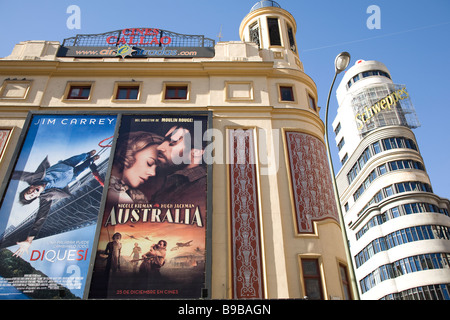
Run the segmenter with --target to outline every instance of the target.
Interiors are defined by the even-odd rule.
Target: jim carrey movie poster
[[[207,116],[151,116],[123,115],[115,149],[97,253],[91,285],[89,298],[138,299],[165,299],[200,298],[205,287],[205,259],[207,188],[207,170],[203,157],[205,145],[202,137],[207,127]]]
[[[116,115],[53,115],[35,114],[30,116],[28,131],[25,127],[25,135],[18,156],[3,195],[0,211],[0,299],[81,299],[85,290],[93,247],[99,216],[105,179],[111,151],[109,144],[115,131]]]

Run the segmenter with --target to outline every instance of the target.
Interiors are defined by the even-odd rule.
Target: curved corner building
[[[405,299],[422,300],[435,299],[450,300],[450,233],[449,200],[434,194],[418,144],[411,129],[419,126],[406,86],[394,83],[386,66],[381,62],[359,60],[346,73],[337,90],[338,112],[333,124],[342,167],[337,175],[337,182],[359,290],[362,299]]]
[[[1,161],[0,173],[2,181],[8,181],[7,168],[20,146],[20,136],[25,130],[28,111],[52,114],[76,113],[87,115],[91,113],[136,114],[151,118],[139,119],[139,126],[149,125],[147,129],[157,128],[151,115],[164,115],[163,121],[170,122],[174,118],[207,113],[214,138],[214,161],[208,174],[208,193],[209,207],[206,222],[207,245],[191,244],[190,234],[181,241],[168,239],[168,247],[179,241],[180,245],[167,251],[167,262],[160,270],[167,273],[169,268],[202,267],[201,253],[206,252],[205,287],[195,292],[203,298],[224,299],[284,299],[288,298],[329,299],[353,299],[347,260],[334,197],[324,141],[324,123],[320,120],[316,84],[304,71],[298,53],[296,38],[297,25],[293,16],[274,1],[261,1],[256,4],[244,18],[239,28],[240,41],[214,42],[207,39],[158,29],[156,25],[148,28],[131,28],[92,35],[79,35],[63,42],[27,41],[17,44],[10,56],[0,59],[0,128],[10,133]],[[177,216],[171,219],[153,215],[152,220],[160,219],[160,226],[181,219]],[[170,298],[180,298],[181,287],[171,286]],[[147,293],[151,299],[153,291],[132,291],[136,293]],[[129,239],[122,238],[123,245],[129,246]],[[100,242],[99,248],[103,249],[106,243]]]

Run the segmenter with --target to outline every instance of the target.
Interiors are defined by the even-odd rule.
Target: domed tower
[[[285,67],[298,68],[303,71],[303,67],[298,55],[298,49],[295,38],[297,27],[294,17],[287,11],[283,9],[277,2],[264,0],[257,3],[252,7],[249,13],[242,21],[239,32],[241,40],[243,41],[256,43],[262,51],[262,55],[268,55],[267,58],[275,59],[276,67]]]
[[[240,84],[246,81],[253,86],[254,102],[242,101],[230,103],[226,111],[229,118],[227,123],[223,116],[217,124],[227,130],[228,153],[236,158],[228,169],[230,208],[227,213],[229,221],[229,278],[230,297],[235,299],[286,298],[330,299],[351,299],[355,297],[351,286],[344,242],[331,181],[324,140],[325,128],[319,114],[317,89],[313,80],[304,72],[295,38],[297,25],[293,16],[274,1],[260,1],[253,6],[240,25],[241,42],[221,43],[230,46],[227,52],[232,52],[231,46],[239,46],[239,52],[247,55],[230,58],[217,54],[215,58],[230,61],[227,72],[236,76],[232,79]],[[244,71],[245,66],[252,66],[252,70]],[[259,159],[254,166],[250,159]],[[220,291],[213,283],[213,290]],[[257,156],[262,153],[266,159]]]

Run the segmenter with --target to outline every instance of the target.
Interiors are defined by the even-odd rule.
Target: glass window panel
[[[398,170],[397,162],[395,161],[389,163],[390,165],[391,170],[393,171]]]
[[[269,18],[267,19],[269,31],[270,45],[275,46],[280,46],[281,44],[281,40],[279,27],[278,20],[277,18]]]
[[[294,101],[294,99],[293,88],[290,86],[280,86],[280,90],[281,100],[284,101]]]
[[[381,152],[381,149],[380,144],[378,141],[374,143],[373,144],[374,153],[377,154]]]
[[[399,217],[400,215],[398,207],[395,207],[391,209],[393,219],[394,218]]]

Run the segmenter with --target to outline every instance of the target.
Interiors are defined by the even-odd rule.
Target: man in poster
[[[104,178],[108,167],[110,148],[100,146],[100,142],[113,137],[116,124],[116,115],[55,114],[30,114],[23,141],[19,145],[18,155],[7,186],[4,192],[0,209],[0,280],[0,299],[80,299],[84,296],[99,213],[103,190],[103,186],[97,179]]]
[[[25,252],[27,252],[33,240],[38,234],[48,215],[53,200],[66,198],[71,195],[68,186],[72,182],[98,159],[100,156],[95,156],[96,150],[91,150],[90,152],[79,154],[50,166],[47,156],[38,167],[35,172],[13,171],[12,179],[26,182],[30,185],[19,193],[19,202],[23,205],[27,205],[39,198],[39,209],[33,224],[26,240],[17,243],[20,247],[13,255],[19,257]]]
[[[166,179],[161,189],[153,195],[153,200],[157,202],[164,202],[172,199],[175,194],[180,203],[188,200],[197,199],[203,197],[206,193],[206,169],[203,164],[204,143],[200,136],[193,136],[193,126],[182,125],[174,126],[165,134],[164,141],[157,147],[158,155],[158,165],[161,170],[165,170]]]

